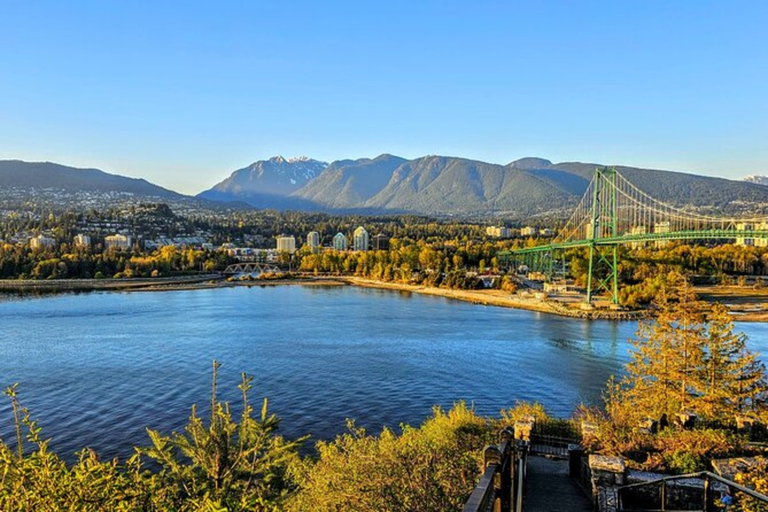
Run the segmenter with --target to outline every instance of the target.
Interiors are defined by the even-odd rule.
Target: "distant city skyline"
[[[51,1],[6,3],[0,22],[0,158],[53,162],[140,178],[188,194],[197,194],[251,163],[275,156],[305,156],[325,161],[393,154],[411,159],[433,153],[503,164],[526,156],[672,170],[738,179],[750,174],[768,174],[768,40],[763,27],[768,11],[765,2],[438,2],[429,0],[416,4],[397,1],[384,3],[240,2],[133,2],[125,4]]]

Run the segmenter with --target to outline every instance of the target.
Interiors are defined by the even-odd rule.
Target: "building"
[[[30,248],[34,250],[39,249],[43,249],[50,248],[54,247],[55,243],[55,239],[45,236],[41,234],[37,236],[30,239],[29,242]]]
[[[633,226],[631,230],[630,234],[635,236],[644,235],[647,233],[646,226],[643,225],[639,226]],[[630,242],[630,247],[635,248],[640,248],[645,246],[645,242],[636,241],[631,243]]]
[[[754,238],[754,245],[757,247],[768,247],[768,238]],[[762,222],[754,226],[756,231],[768,232],[768,222]]]
[[[126,250],[130,249],[132,245],[132,238],[129,236],[121,234],[117,234],[105,237],[105,245],[107,249]]]
[[[373,250],[389,250],[389,238],[382,234],[378,234],[373,237],[372,242],[372,246]]]
[[[663,222],[659,222],[655,223],[653,230],[654,234],[664,234],[670,232],[670,222],[667,221]],[[659,240],[655,243],[657,248],[662,247],[668,244],[670,242],[667,240]]]
[[[282,235],[277,237],[277,252],[287,252],[293,254],[296,250],[296,245],[295,236],[290,236]]]
[[[365,228],[360,226],[354,231],[353,240],[353,249],[356,251],[367,251],[369,247],[369,235]]]
[[[521,236],[534,236],[538,234],[538,231],[536,227],[535,227],[528,226],[521,229]]]
[[[80,248],[87,248],[91,246],[91,239],[89,235],[79,234],[74,237],[74,246]]]
[[[307,245],[310,250],[314,253],[318,252],[320,247],[320,235],[318,231],[313,231],[307,234]]]
[[[502,227],[491,226],[486,227],[486,235],[497,238],[509,238],[513,235],[509,228],[501,226]]]
[[[348,249],[348,244],[347,237],[343,233],[339,232],[333,238],[333,247],[335,250],[344,251]]]
[[[735,243],[736,245],[747,246],[751,246],[755,245],[755,240],[752,238],[748,238],[741,236],[737,236]],[[752,231],[754,228],[753,224],[749,223],[736,223],[736,231]]]

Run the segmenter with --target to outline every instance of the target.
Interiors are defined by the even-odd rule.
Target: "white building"
[[[667,221],[663,222],[658,222],[654,224],[653,232],[657,234],[664,234],[670,232],[670,222]],[[667,240],[657,240],[656,243],[656,247],[662,247],[668,244],[670,242]]]
[[[105,245],[107,249],[126,250],[130,249],[132,245],[132,238],[129,236],[121,234],[117,234],[105,237]]]
[[[308,233],[307,238],[307,245],[312,252],[318,252],[320,245],[320,235],[318,231],[313,231]]]
[[[369,235],[367,231],[364,227],[360,226],[354,231],[353,240],[353,249],[356,251],[367,251],[369,247]]]
[[[747,246],[753,246],[755,241],[753,238],[748,238],[741,236],[737,236],[735,243],[736,245]],[[753,224],[749,223],[740,223],[736,224],[736,231],[752,231],[754,228]]]
[[[277,237],[277,252],[287,252],[293,254],[296,250],[296,242],[294,236],[288,236],[282,235]]]
[[[535,227],[528,226],[521,229],[521,236],[533,236],[537,235],[538,231],[536,227]]]
[[[768,239],[764,238],[754,238],[754,245],[757,247],[768,247]],[[768,232],[768,222],[762,222],[754,226],[756,231],[761,231]]]
[[[30,239],[29,242],[30,248],[34,250],[39,249],[52,248],[55,244],[55,239],[45,236],[41,234],[37,236]]]
[[[89,235],[79,234],[74,237],[74,243],[75,247],[83,248],[87,248],[91,246],[91,239]]]
[[[333,249],[341,251],[347,250],[348,244],[347,237],[343,233],[339,232],[333,238]]]
[[[640,226],[633,226],[630,233],[632,235],[645,235],[647,232],[646,226],[642,225]],[[636,241],[631,243],[629,247],[636,248],[640,248],[645,246],[645,242]]]
[[[489,236],[499,238],[510,238],[512,235],[512,230],[506,227],[487,226],[486,230],[486,234]]]

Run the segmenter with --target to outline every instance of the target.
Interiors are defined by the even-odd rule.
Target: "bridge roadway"
[[[523,511],[528,512],[585,512],[594,510],[591,501],[574,480],[569,477],[568,460],[556,460],[540,456],[532,455],[528,457],[527,466],[526,490],[523,502]]]
[[[677,231],[665,233],[631,234],[591,239],[574,240],[518,249],[501,253],[502,256],[519,255],[588,246],[592,244],[604,246],[657,241],[684,240],[729,240],[738,238],[751,239],[768,239],[768,231],[760,230],[709,229],[709,230]]]

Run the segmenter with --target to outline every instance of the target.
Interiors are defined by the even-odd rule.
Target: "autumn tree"
[[[689,409],[705,418],[715,420],[731,420],[736,413],[754,409],[762,404],[766,386],[764,368],[747,348],[745,335],[733,333],[733,324],[725,307],[720,305],[712,306],[698,299],[689,283],[678,274],[670,274],[667,279],[668,286],[661,290],[657,301],[658,313],[655,319],[640,324],[636,340],[631,341],[634,347],[631,360],[626,366],[627,374],[619,384],[609,389],[607,400],[608,411],[615,421],[635,421],[644,417],[659,418],[663,415],[671,416]]]

